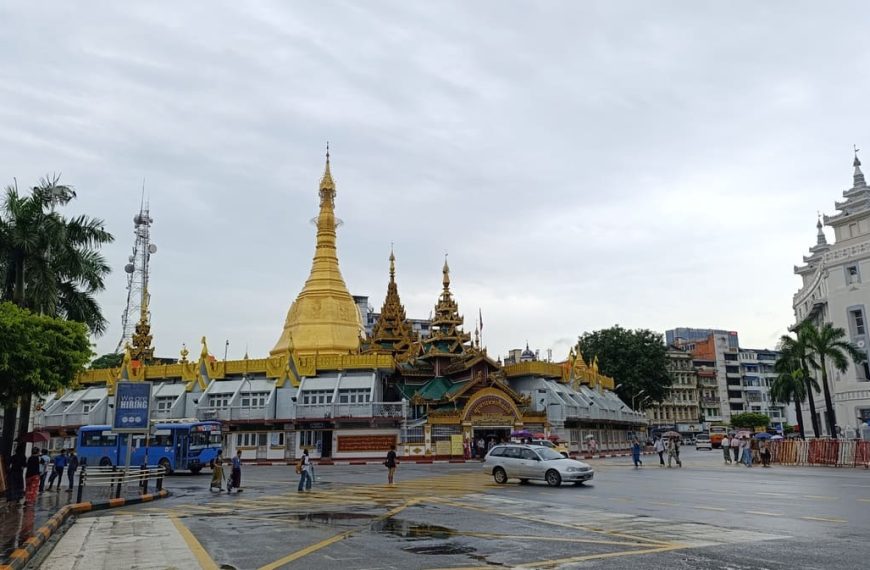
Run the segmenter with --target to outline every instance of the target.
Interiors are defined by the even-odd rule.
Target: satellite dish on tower
[[[149,253],[153,254],[157,252],[157,246],[153,243],[149,245],[148,249]]]
[[[132,274],[134,270],[134,266],[132,263],[128,263],[125,267],[124,269],[126,273],[131,274]]]

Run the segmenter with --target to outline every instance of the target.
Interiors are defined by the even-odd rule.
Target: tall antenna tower
[[[127,275],[127,302],[122,317],[122,335],[116,348],[115,353],[120,353],[129,342],[132,346],[132,358],[136,360],[150,360],[153,354],[151,346],[149,300],[149,270],[150,258],[157,250],[156,244],[151,243],[150,228],[153,221],[149,211],[149,205],[144,198],[144,184],[139,213],[133,217],[135,241],[132,253],[124,269]]]

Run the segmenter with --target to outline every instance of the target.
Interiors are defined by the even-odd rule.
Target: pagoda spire
[[[140,309],[140,318],[135,327],[132,337],[132,345],[130,348],[131,358],[144,364],[152,360],[154,349],[151,345],[153,337],[150,333],[150,313],[149,308],[150,296],[146,285],[142,293],[142,303]]]
[[[465,320],[459,313],[458,304],[453,298],[450,288],[450,270],[445,254],[445,261],[442,270],[442,282],[443,288],[435,308],[431,326],[431,333],[423,342],[423,350],[425,354],[445,355],[460,355],[465,352],[467,343],[471,340],[471,334],[463,332],[461,327]]]
[[[336,187],[331,174],[329,148],[327,143],[326,162],[319,186],[320,210],[316,222],[317,231],[315,252],[309,276],[302,290],[288,311],[282,335],[271,352],[273,356],[285,353],[292,347],[298,354],[344,354],[357,352],[362,329],[359,312],[340,273],[336,244],[336,232],[337,222],[334,211]]]
[[[857,155],[860,149],[853,145],[854,155],[853,165],[854,169],[853,180],[853,187],[857,188],[860,187],[865,187],[866,185],[865,179],[862,171],[860,167],[861,163]]]
[[[391,246],[389,259],[390,265],[390,278],[384,303],[381,310],[380,316],[373,329],[371,345],[369,351],[385,353],[391,353],[400,359],[406,356],[410,350],[412,342],[412,331],[407,319],[405,309],[401,302],[395,278],[395,256]]]
[[[823,226],[820,213],[817,222],[817,245],[827,245],[826,237],[823,230]]]

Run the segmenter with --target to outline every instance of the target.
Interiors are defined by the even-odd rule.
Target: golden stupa
[[[340,273],[336,248],[336,220],[334,212],[335,186],[330,172],[329,153],[327,148],[325,172],[320,183],[320,211],[317,220],[316,248],[310,274],[302,290],[289,309],[282,334],[271,352],[272,356],[287,352],[291,347],[298,354],[345,354],[358,352],[362,330],[359,312]]]

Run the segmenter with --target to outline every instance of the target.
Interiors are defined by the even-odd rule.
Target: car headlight
[[[576,467],[570,467],[566,470],[569,472],[581,472],[586,471],[586,468]]]

